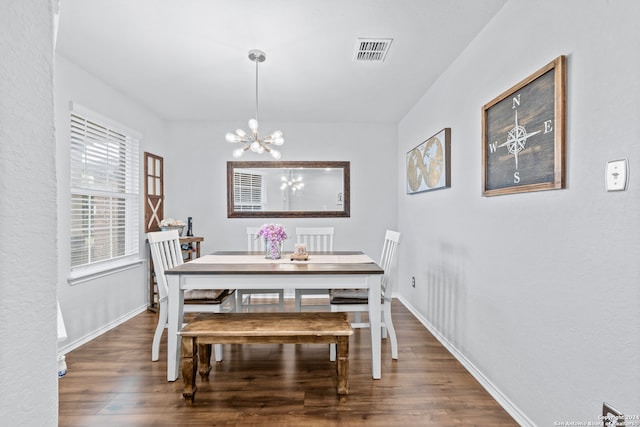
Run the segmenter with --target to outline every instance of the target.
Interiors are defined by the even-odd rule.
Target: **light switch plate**
[[[607,191],[622,191],[626,190],[627,186],[628,178],[628,162],[626,158],[621,160],[610,161],[607,163],[606,174],[606,185]]]

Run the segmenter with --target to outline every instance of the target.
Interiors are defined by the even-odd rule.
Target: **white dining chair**
[[[328,252],[333,251],[334,231],[334,227],[296,227],[296,243],[306,243],[308,252]],[[329,289],[295,289],[295,307],[296,311],[312,309],[328,309],[328,304],[303,304],[303,297],[309,295],[329,297]]]
[[[397,250],[400,238],[400,233],[395,231],[386,230],[382,252],[379,265],[384,271],[381,280],[381,315],[382,337],[386,338],[388,334],[391,341],[392,359],[398,359],[398,349],[397,340],[394,327],[392,322],[391,309],[393,287],[397,255]],[[368,312],[368,290],[364,289],[337,289],[330,291],[330,308],[332,312],[353,312],[357,314],[364,312]],[[352,328],[363,328],[370,327],[369,322],[360,322],[356,316],[356,321],[352,323]],[[335,344],[330,344],[330,360],[335,361]]]
[[[155,274],[159,297],[159,317],[152,344],[152,361],[157,361],[159,357],[159,350],[161,338],[168,321],[168,286],[165,271],[184,263],[177,229],[163,232],[151,232],[147,234]],[[184,312],[199,312],[218,313],[222,311],[235,311],[235,298],[233,290],[226,289],[222,290],[184,290]],[[215,350],[216,361],[222,360],[222,349],[221,345],[216,345]]]
[[[249,310],[260,307],[277,307],[280,311],[284,310],[284,289],[239,289],[236,291],[238,312],[245,308]],[[266,248],[264,239],[257,237],[259,227],[246,227],[247,243],[247,250],[249,251],[265,253]],[[259,303],[252,301],[252,296],[264,298],[267,302],[262,301]],[[277,303],[272,303],[273,299],[277,299]]]

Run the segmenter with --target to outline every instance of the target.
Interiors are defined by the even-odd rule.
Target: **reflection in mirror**
[[[286,162],[227,162],[227,195],[228,217],[349,217],[349,181],[350,177],[349,162],[317,162],[290,161]]]

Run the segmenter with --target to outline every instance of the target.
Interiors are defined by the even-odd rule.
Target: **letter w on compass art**
[[[483,196],[564,188],[564,160],[566,97],[565,56],[560,56],[550,63],[484,106],[482,110],[483,134],[482,148],[483,162]]]
[[[411,194],[426,191],[450,187],[450,138],[451,128],[446,128],[441,131],[407,153],[407,194]]]

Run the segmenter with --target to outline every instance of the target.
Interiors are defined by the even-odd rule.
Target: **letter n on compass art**
[[[411,194],[421,192],[450,187],[450,150],[451,128],[446,128],[441,131],[407,153],[407,194]]]
[[[560,56],[539,70],[482,107],[483,196],[489,196],[563,188],[565,184],[565,158],[566,76],[565,56]]]

